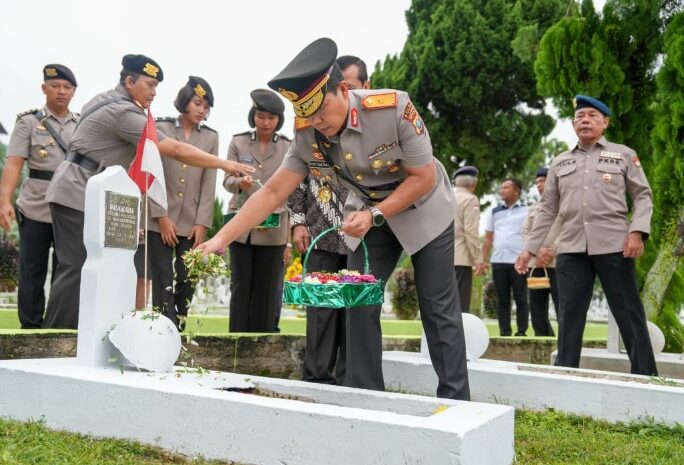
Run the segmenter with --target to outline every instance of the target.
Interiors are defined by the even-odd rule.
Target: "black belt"
[[[99,169],[100,163],[86,156],[76,152],[69,152],[66,157],[66,160],[76,164],[91,172],[97,172]]]
[[[54,175],[54,171],[43,170],[33,169],[29,169],[29,173],[28,174],[29,178],[50,181]]]

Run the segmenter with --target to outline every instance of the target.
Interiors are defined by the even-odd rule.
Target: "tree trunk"
[[[642,298],[647,318],[651,318],[659,313],[662,307],[665,295],[673,274],[683,254],[684,240],[684,208],[679,211],[679,223],[674,233],[666,234],[661,243],[658,255],[647,275],[642,294]]]

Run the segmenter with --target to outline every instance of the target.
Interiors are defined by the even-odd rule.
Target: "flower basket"
[[[271,213],[261,224],[257,226],[257,229],[276,229],[280,227],[280,213]],[[226,223],[235,217],[244,203],[244,192],[241,190],[238,194],[238,206],[237,210],[227,213],[224,217],[224,223]],[[254,182],[261,188],[263,184],[256,180]]]
[[[310,252],[321,237],[330,232],[334,231],[340,227],[331,227],[320,234],[313,240],[308,249],[305,257],[301,276],[296,276],[284,283],[283,296],[283,303],[294,305],[303,305],[308,307],[345,308],[383,304],[384,298],[384,292],[381,280],[376,280],[370,273],[368,249],[362,238],[361,242],[364,252],[364,274],[344,270],[339,274],[323,273],[317,273],[307,274],[307,265]]]

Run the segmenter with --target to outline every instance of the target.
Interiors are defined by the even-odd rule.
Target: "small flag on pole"
[[[168,208],[163,166],[157,144],[158,142],[156,125],[149,109],[147,115],[147,121],[137,146],[135,158],[131,164],[128,172],[130,177],[138,186],[142,194],[147,194],[148,198],[152,200],[165,210]]]

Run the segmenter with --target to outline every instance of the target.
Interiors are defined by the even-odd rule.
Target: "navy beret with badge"
[[[539,177],[547,177],[548,175],[548,168],[546,167],[541,167],[537,169],[536,175],[537,179]]]
[[[203,99],[206,99],[210,106],[210,107],[214,107],[214,97],[213,92],[208,82],[202,78],[197,76],[189,76],[189,80],[186,84],[186,86],[193,90],[194,94]]]
[[[147,56],[139,54],[127,54],[122,59],[122,72],[128,72],[151,77],[162,83],[164,75],[161,68],[157,62]]]
[[[279,96],[273,91],[265,89],[256,89],[250,93],[253,104],[248,115],[248,120],[250,127],[255,128],[254,116],[256,111],[264,111],[278,116],[279,118],[278,126],[276,127],[276,131],[280,130],[284,122],[284,111],[285,107],[283,102]]]
[[[578,110],[584,108],[590,107],[595,109],[602,113],[604,116],[609,117],[612,113],[610,109],[606,104],[599,100],[595,98],[588,96],[577,94],[573,100],[573,106],[574,110]]]
[[[46,81],[50,80],[59,79],[65,80],[71,83],[75,87],[77,87],[77,82],[75,77],[72,71],[67,67],[63,65],[59,64],[49,64],[44,66],[43,71],[43,80]]]
[[[328,38],[320,38],[307,46],[275,77],[268,82],[268,86],[279,93],[292,102],[295,114],[302,118],[307,118],[313,115],[322,105],[327,91],[330,77],[337,55],[337,46],[334,41]]]

